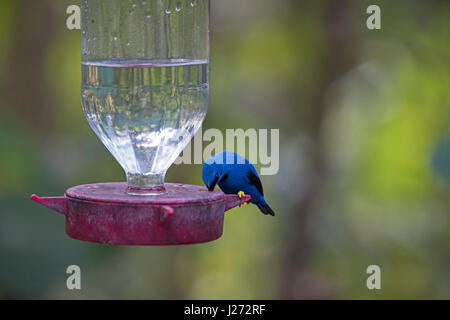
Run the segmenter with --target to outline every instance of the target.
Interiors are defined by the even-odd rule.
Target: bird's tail
[[[264,203],[257,204],[258,207],[263,214],[268,215],[275,216],[275,214],[274,212],[267,203],[264,202]]]

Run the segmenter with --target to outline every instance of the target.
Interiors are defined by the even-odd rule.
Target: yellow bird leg
[[[245,193],[243,191],[239,191],[238,193],[238,197],[241,199],[245,197]],[[244,202],[243,205],[246,206],[247,206],[247,202]],[[239,206],[241,206],[240,204]]]

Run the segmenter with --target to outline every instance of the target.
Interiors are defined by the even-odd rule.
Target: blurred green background
[[[223,237],[217,241],[199,245],[168,247],[127,247],[90,244],[70,239],[65,233],[63,217],[29,200],[30,194],[61,195],[69,186],[105,181],[125,181],[124,173],[89,127],[82,111],[80,100],[80,31],[66,29],[66,6],[81,3],[74,0],[1,0],[0,8],[0,298],[136,298],[251,299],[450,298],[450,33],[450,3],[446,1],[385,1],[212,0],[211,103],[203,128],[280,128],[280,172],[276,175],[262,177],[267,200],[278,214],[275,218],[261,215],[255,206],[237,208],[226,214]],[[201,184],[201,165],[171,166],[165,180]],[[82,272],[82,291],[66,290],[66,267],[72,264],[80,265]],[[382,274],[382,290],[368,290],[366,268],[371,264],[380,265]],[[366,9],[371,3],[381,6],[381,30],[368,31]]]

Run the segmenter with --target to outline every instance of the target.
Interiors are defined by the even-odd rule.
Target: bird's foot
[[[245,194],[243,191],[239,191],[238,194],[238,196],[240,199],[245,198],[246,195]],[[247,204],[247,202],[244,202],[243,205],[246,206]]]

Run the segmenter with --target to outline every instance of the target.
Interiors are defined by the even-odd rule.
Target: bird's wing
[[[262,184],[258,176],[252,171],[254,170],[249,170],[249,172],[247,176],[251,185],[255,186],[259,193],[263,196],[264,196]]]

